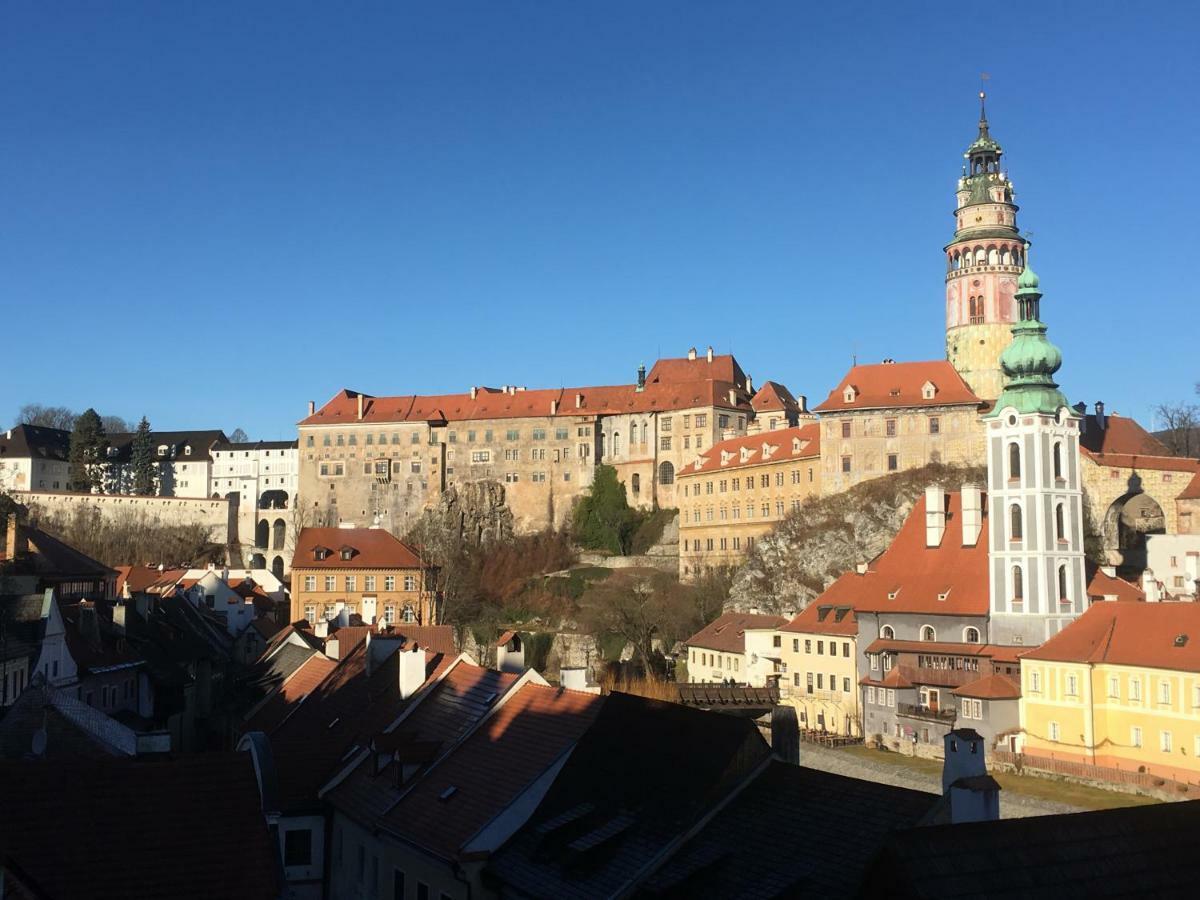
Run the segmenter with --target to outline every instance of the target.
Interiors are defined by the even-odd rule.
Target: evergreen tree
[[[605,550],[615,554],[624,554],[628,552],[631,538],[639,523],[639,515],[628,505],[624,484],[619,481],[616,470],[612,466],[601,465],[596,468],[593,482],[588,492],[580,500],[574,512],[574,538],[583,547],[596,550]]]
[[[107,438],[102,421],[94,409],[88,408],[76,419],[71,436],[69,449],[70,489],[81,492],[103,492],[105,472],[107,468]]]
[[[138,425],[131,444],[131,456],[132,483],[133,494],[147,496],[155,495],[156,490],[156,469],[150,424],[144,415]]]

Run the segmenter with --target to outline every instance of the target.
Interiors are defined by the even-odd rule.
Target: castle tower
[[[1082,613],[1086,604],[1083,534],[1083,504],[1079,444],[1080,417],[1071,408],[1052,377],[1062,364],[1061,351],[1046,339],[1046,326],[1039,320],[1041,295],[1037,278],[1027,261],[1015,292],[1018,320],[1011,330],[1011,342],[998,360],[1007,382],[993,409],[982,416],[986,428],[989,495],[990,640],[998,644],[1037,646]]]
[[[990,135],[984,103],[986,94],[979,92],[981,107],[978,137],[966,150],[962,177],[958,180],[955,235],[945,249],[947,264],[946,287],[946,340],[947,358],[977,395],[984,399],[995,399],[1004,387],[998,359],[1011,338],[1010,327],[1016,319],[1014,301],[1017,279],[1022,267],[1024,247],[1018,232],[1012,184],[1000,167],[1002,148]]]

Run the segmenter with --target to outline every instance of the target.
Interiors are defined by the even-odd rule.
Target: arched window
[[[974,261],[976,265],[983,265],[986,258],[986,252],[984,248],[980,247],[975,249],[975,257]]]
[[[895,635],[894,630],[890,625],[886,625],[881,628],[880,635],[882,639],[887,639],[889,640],[894,639]]]
[[[621,437],[619,432],[613,432],[611,444],[611,453],[614,457],[620,454],[621,444]]]
[[[1010,540],[1015,541],[1021,540],[1023,536],[1023,527],[1022,512],[1019,504],[1014,503],[1010,507]]]
[[[1056,442],[1053,446],[1052,457],[1053,455],[1053,473],[1056,480],[1063,480],[1062,467],[1062,446],[1061,442]]]
[[[286,530],[286,524],[284,519],[280,518],[275,520],[272,526],[272,549],[279,550],[284,550]]]
[[[659,467],[659,483],[663,485],[674,484],[675,472],[673,465],[669,462],[664,461]]]
[[[976,644],[980,643],[980,633],[978,629],[974,627],[967,627],[964,631],[964,635],[963,639],[965,643]]]
[[[637,444],[638,427],[636,422],[630,424],[630,446],[632,447]]]
[[[631,478],[631,486],[633,494],[638,494],[640,491],[640,473],[634,473]]]
[[[1012,566],[1012,600],[1015,602],[1023,602],[1023,569],[1019,566]]]
[[[1066,565],[1060,565],[1058,569],[1058,592],[1060,601],[1069,602],[1067,569]]]
[[[1019,480],[1021,473],[1021,461],[1019,445],[1015,442],[1009,443],[1009,480]]]
[[[921,640],[925,642],[932,642],[936,641],[936,633],[934,628],[930,625],[926,625],[921,628],[920,636],[921,634]]]
[[[1064,506],[1061,503],[1056,505],[1055,512],[1055,520],[1056,536],[1058,541],[1066,541],[1065,516]]]
[[[998,250],[994,247],[989,249],[988,254],[988,263],[991,265],[997,265],[999,262],[999,257]]]

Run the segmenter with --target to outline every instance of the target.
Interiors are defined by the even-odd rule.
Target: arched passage
[[[1137,492],[1124,495],[1111,504],[1105,516],[1102,536],[1106,553],[1110,559],[1125,567],[1142,569],[1146,566],[1146,536],[1152,534],[1164,534],[1166,530],[1166,518],[1162,508],[1156,500],[1146,493]]]
[[[272,549],[276,550],[280,550],[284,549],[286,530],[286,524],[283,518],[277,518],[272,525]]]
[[[270,527],[268,521],[264,519],[257,522],[255,533],[255,547],[264,549],[268,547],[268,543],[270,534]]]
[[[272,574],[279,580],[283,580],[284,570],[284,562],[282,556],[277,555],[272,559],[271,568]]]

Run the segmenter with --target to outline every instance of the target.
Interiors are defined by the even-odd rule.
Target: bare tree
[[[77,414],[71,409],[61,406],[45,406],[41,404],[31,403],[22,406],[18,412],[16,424],[23,424],[69,431],[73,428]]]
[[[579,611],[580,624],[594,635],[616,634],[633,646],[636,658],[647,674],[654,671],[654,643],[657,639],[667,648],[692,634],[698,622],[695,598],[691,592],[667,573],[632,570],[618,570],[606,579],[591,586],[581,599]]]
[[[1178,403],[1174,404],[1160,404],[1154,409],[1157,420],[1162,427],[1160,435],[1164,444],[1175,454],[1190,457],[1200,452],[1200,407],[1195,404]]]
[[[250,440],[246,432],[242,428],[238,427],[228,436],[231,443],[248,443]]]

